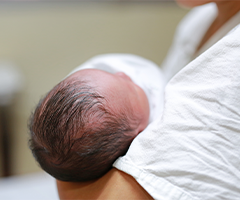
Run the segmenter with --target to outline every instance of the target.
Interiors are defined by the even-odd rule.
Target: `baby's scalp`
[[[128,111],[132,109],[119,109],[121,112],[116,113],[117,109],[110,109],[114,106],[106,106],[108,102],[104,99],[106,98],[99,93],[104,92],[96,90],[91,83],[93,77],[98,77],[96,87],[111,86],[105,76],[112,81],[124,81],[117,76],[97,70],[85,70],[84,73],[77,72],[62,81],[53,88],[39,103],[30,120],[30,147],[34,156],[42,168],[57,179],[65,181],[86,181],[95,179],[103,175],[111,168],[114,161],[120,156],[125,154],[132,140],[139,132],[138,128],[141,123],[136,117],[133,112]],[[82,80],[81,77],[85,74],[92,74],[94,71],[93,76],[85,76]],[[123,103],[121,108],[126,108]],[[103,85],[100,84],[105,81]],[[115,84],[116,87],[120,85]]]
[[[95,89],[100,95],[104,97],[106,104],[111,111],[116,114],[126,112],[128,116],[132,116],[139,121],[139,125],[137,133],[141,132],[147,125],[149,120],[149,103],[146,95],[142,88],[141,88],[131,80],[131,78],[122,72],[118,72],[114,74],[102,70],[96,69],[82,69],[74,73],[66,78],[70,80],[73,79],[78,79],[86,81],[88,85]]]

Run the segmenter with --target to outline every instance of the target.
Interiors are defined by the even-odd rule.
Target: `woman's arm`
[[[132,199],[153,199],[136,181],[134,178],[129,175],[114,168],[105,175],[99,179],[94,181],[86,182],[65,182],[57,180],[57,184],[59,196],[61,200],[68,199],[111,199],[111,200],[118,199],[118,200],[125,199],[123,200]]]

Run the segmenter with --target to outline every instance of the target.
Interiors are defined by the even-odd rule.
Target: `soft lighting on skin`
[[[176,0],[177,4],[182,7],[191,8],[202,5],[212,2],[211,0]]]
[[[149,118],[149,103],[146,95],[144,91],[137,85],[133,82],[129,76],[122,72],[120,72],[113,74],[101,70],[95,69],[85,69],[76,72],[70,76],[65,80],[78,79],[82,81],[86,81],[88,85],[96,89],[98,93],[106,99],[109,104],[107,105],[114,113],[118,113],[124,111],[125,113],[129,113],[129,117],[133,114],[137,121],[136,135],[145,129],[148,124]]]

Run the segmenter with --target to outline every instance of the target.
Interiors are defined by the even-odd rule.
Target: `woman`
[[[215,1],[207,0],[177,0],[178,4],[184,6],[191,7],[193,8],[190,12],[181,22],[178,26],[175,36],[173,44],[169,52],[167,57],[163,63],[161,68],[165,69],[165,74],[168,80],[182,68],[198,56],[204,52],[223,37],[231,30],[240,23],[240,1],[222,0],[213,0]]]
[[[240,54],[240,40],[238,36],[240,32],[239,27],[228,36],[220,39],[240,22],[239,14],[240,8],[240,1],[214,1],[215,4],[207,4],[213,1],[178,0],[179,5],[195,7],[183,21],[179,25],[173,45],[163,65],[167,78],[171,80],[166,89],[165,107],[163,117],[153,123],[134,140],[126,156],[118,159],[114,165],[117,169],[113,169],[103,177],[95,181],[83,183],[70,183],[57,181],[60,199],[172,199],[238,199],[240,195],[240,189],[239,185],[240,173],[238,169],[240,165],[239,154],[240,132],[238,123],[240,119],[239,113],[240,106],[238,102],[239,96],[239,84]]]

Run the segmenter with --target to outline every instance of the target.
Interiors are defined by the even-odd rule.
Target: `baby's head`
[[[144,92],[141,88],[131,81],[129,77],[123,73],[112,74],[96,69],[85,69],[76,72],[65,79],[57,85],[40,101],[30,119],[29,130],[30,128],[30,147],[36,159],[42,168],[57,179],[64,181],[86,181],[98,178],[105,174],[112,166],[113,162],[120,156],[125,154],[132,140],[147,126],[149,117],[149,107],[147,98]]]

